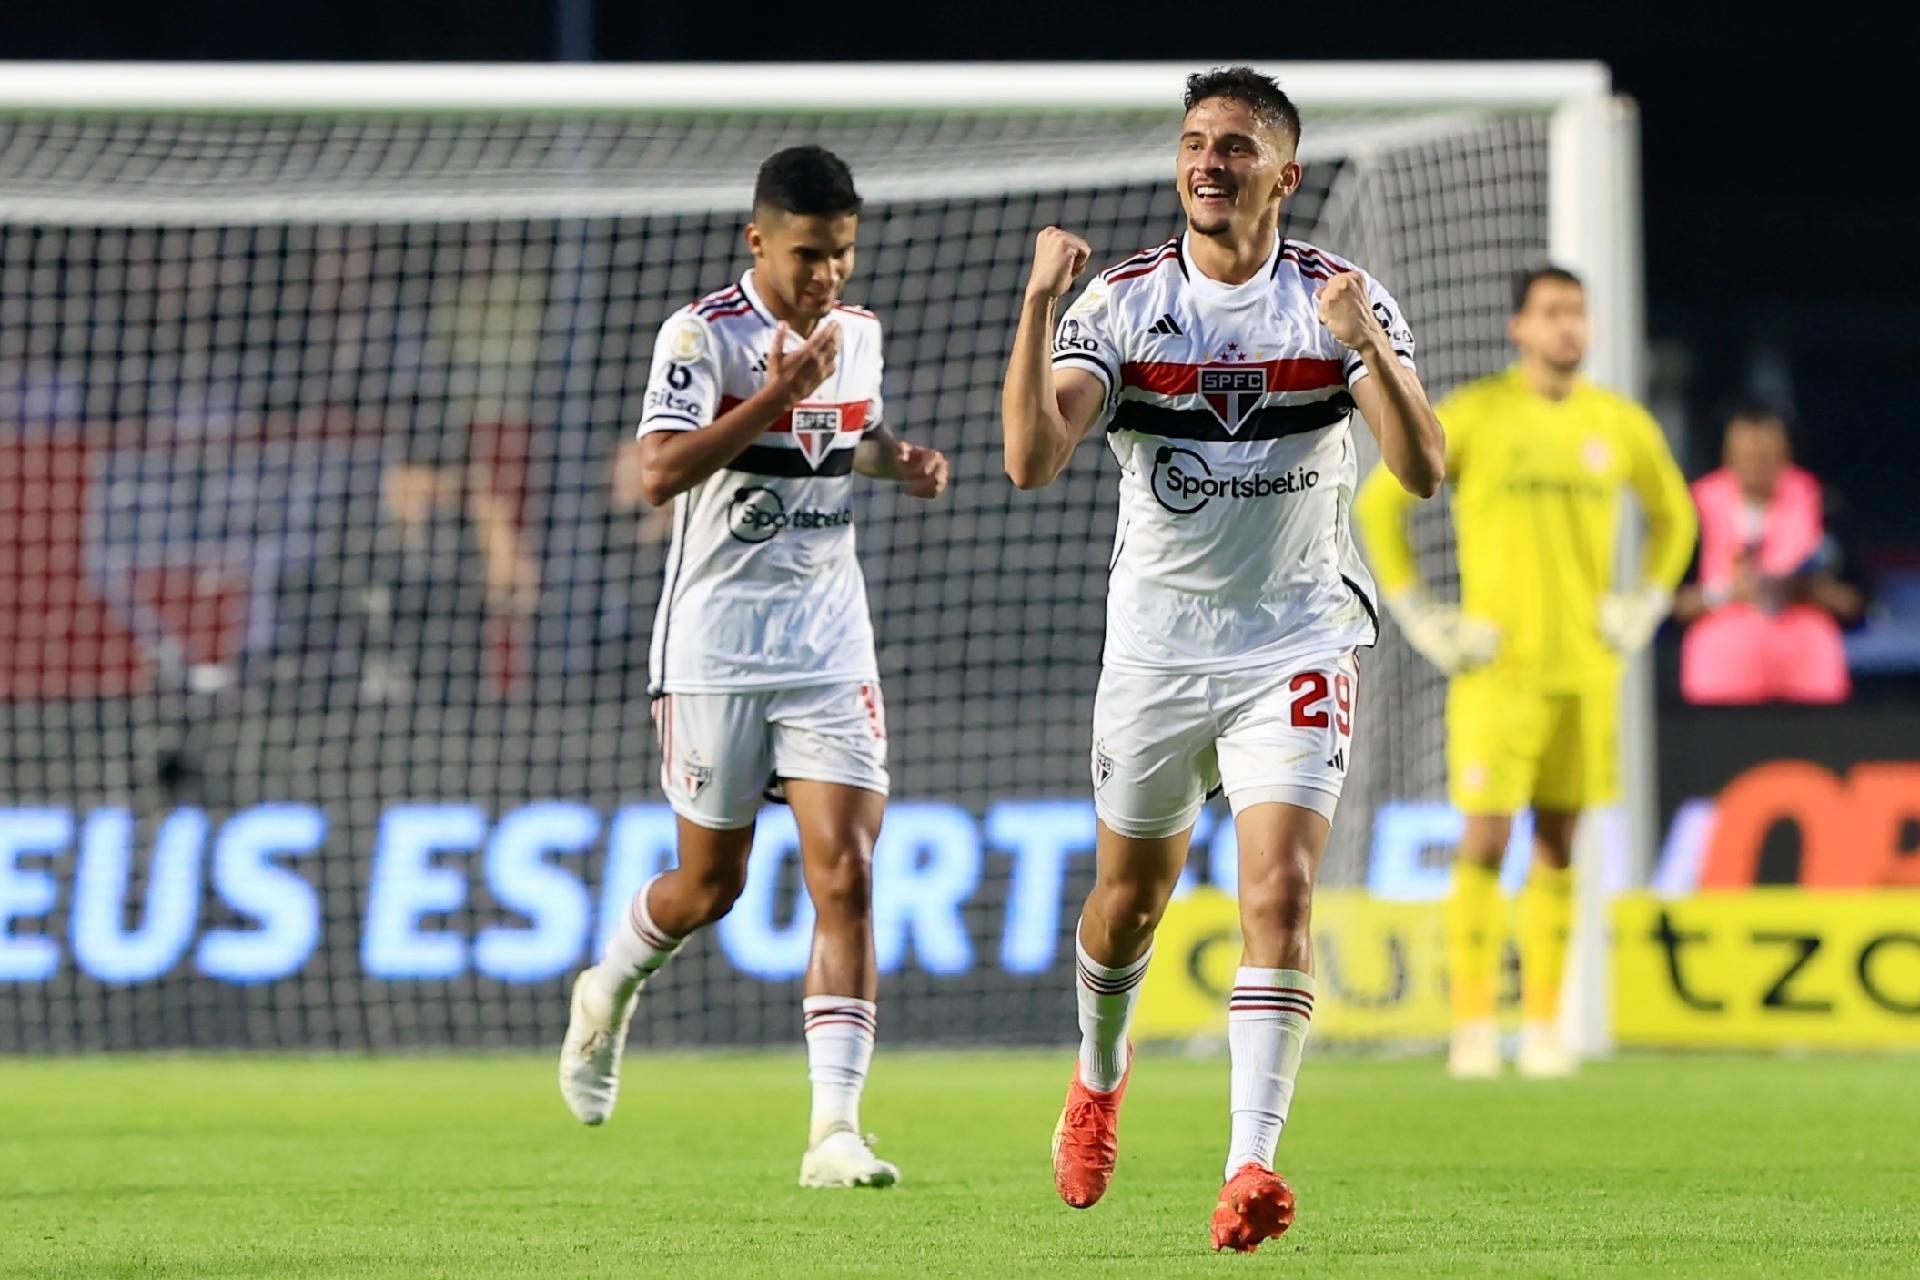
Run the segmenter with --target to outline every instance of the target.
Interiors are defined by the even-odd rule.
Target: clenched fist
[[[1049,225],[1038,234],[1033,264],[1027,287],[1028,295],[1056,299],[1064,295],[1087,264],[1091,254],[1090,245],[1082,237]]]
[[[1360,350],[1384,337],[1385,332],[1378,317],[1372,312],[1365,275],[1358,271],[1349,271],[1335,276],[1320,289],[1318,296],[1318,319],[1342,345],[1352,350]]]

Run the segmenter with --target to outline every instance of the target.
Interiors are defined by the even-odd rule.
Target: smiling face
[[[855,242],[859,219],[855,212],[829,216],[797,214],[763,208],[745,231],[754,260],[754,282],[780,316],[804,330],[831,313],[855,266]]]
[[[1300,185],[1301,168],[1294,158],[1294,139],[1283,124],[1262,121],[1251,104],[1231,96],[1214,96],[1199,101],[1186,113],[1177,157],[1176,181],[1189,226],[1195,234],[1212,238],[1238,237],[1277,217],[1281,205]]]

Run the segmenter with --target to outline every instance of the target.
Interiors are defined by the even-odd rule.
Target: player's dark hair
[[[849,168],[840,158],[824,148],[809,144],[784,149],[767,158],[759,168],[752,201],[755,210],[770,209],[793,215],[831,217],[860,213],[862,203]]]
[[[1584,289],[1584,282],[1580,276],[1566,268],[1549,264],[1525,270],[1515,276],[1512,287],[1512,312],[1517,315],[1525,309],[1535,285],[1543,281],[1552,281],[1569,284]]]
[[[1246,66],[1235,66],[1191,74],[1186,81],[1184,109],[1189,112],[1202,102],[1215,97],[1231,98],[1248,105],[1259,124],[1284,130],[1297,147],[1301,137],[1302,123],[1297,107],[1274,79]]]

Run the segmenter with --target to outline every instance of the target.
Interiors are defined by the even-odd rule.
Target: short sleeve
[[[1415,344],[1411,330],[1396,300],[1372,275],[1365,275],[1371,310],[1387,334],[1396,357],[1409,371],[1416,368],[1414,358]],[[1350,386],[1370,374],[1358,352],[1344,351],[1343,359],[1345,379]]]
[[[1120,389],[1122,356],[1113,335],[1109,284],[1096,278],[1062,316],[1055,331],[1051,357],[1054,368],[1082,368],[1096,375],[1106,389],[1108,405],[1112,404]]]
[[[693,314],[682,312],[668,318],[657,336],[638,434],[642,436],[655,431],[682,431],[702,428],[714,420],[720,396],[720,358],[712,328]]]

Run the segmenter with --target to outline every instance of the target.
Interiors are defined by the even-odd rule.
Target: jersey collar
[[[1190,246],[1191,230],[1182,234],[1179,244],[1183,270],[1188,262],[1195,264],[1186,273],[1191,287],[1212,305],[1231,308],[1249,305],[1267,296],[1277,274],[1284,238],[1276,234],[1275,245],[1268,259],[1250,279],[1237,286],[1223,284],[1206,275],[1193,260]]]
[[[756,315],[762,322],[770,327],[774,324],[771,315],[755,285],[753,277],[753,270],[750,266],[743,273],[739,282],[740,289]]]

